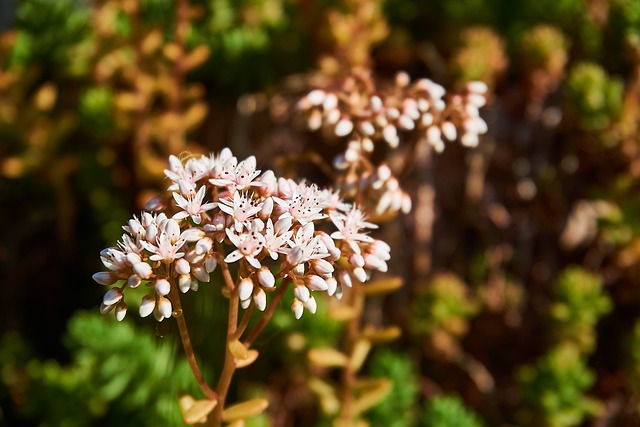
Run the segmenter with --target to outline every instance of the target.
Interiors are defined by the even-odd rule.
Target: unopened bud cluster
[[[486,133],[487,125],[479,114],[479,108],[485,104],[486,85],[481,82],[471,82],[466,85],[464,93],[446,97],[446,91],[442,86],[428,79],[422,79],[412,82],[406,73],[401,72],[396,75],[394,85],[385,90],[378,90],[369,75],[355,74],[347,78],[338,89],[314,89],[299,101],[298,108],[304,114],[308,128],[312,130],[324,129],[337,137],[345,137],[350,141],[344,155],[339,159],[340,163],[354,163],[360,156],[373,152],[375,141],[384,140],[392,148],[398,147],[403,133],[417,132],[419,138],[423,138],[439,152],[445,148],[444,141],[453,141],[459,138],[464,146],[477,146],[480,135]]]
[[[140,303],[140,316],[152,315],[159,321],[172,316],[174,307],[172,299],[180,292],[198,289],[200,283],[210,281],[211,274],[220,263],[238,263],[237,279],[234,285],[242,307],[247,308],[253,303],[258,310],[266,310],[267,293],[275,290],[281,279],[287,277],[293,284],[293,313],[297,319],[307,310],[314,313],[318,304],[312,293],[321,292],[340,297],[344,286],[351,287],[354,281],[366,282],[372,270],[386,271],[390,248],[386,243],[372,238],[365,231],[377,227],[367,222],[361,210],[342,201],[336,192],[319,189],[314,185],[276,177],[273,172],[256,170],[256,159],[252,156],[239,163],[228,148],[217,155],[191,157],[184,162],[172,155],[165,173],[171,182],[168,189],[173,203],[165,207],[160,204],[155,212],[144,212],[138,217],[134,216],[123,228],[125,232],[117,246],[105,249],[99,254],[107,271],[96,273],[93,277],[99,284],[111,287],[102,299],[101,312],[115,311],[116,318],[121,321],[127,313],[126,289],[143,286],[149,290]]]

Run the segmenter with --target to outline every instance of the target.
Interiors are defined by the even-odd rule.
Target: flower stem
[[[258,336],[266,326],[273,315],[284,295],[291,281],[291,279],[287,277],[282,282],[273,298],[270,302],[266,310],[265,310],[257,323],[244,341],[244,344],[248,347],[250,347]]]
[[[238,327],[231,337],[229,339],[230,342],[235,341],[239,339],[245,331],[249,323],[254,310],[255,305],[251,304],[245,311]]]
[[[345,338],[345,352],[351,360],[355,344],[361,335],[360,322],[364,308],[365,296],[360,282],[354,282],[351,292],[350,306],[354,309],[355,315],[348,321]],[[353,418],[352,410],[354,399],[354,391],[356,380],[356,371],[351,363],[347,363],[341,373],[341,377],[342,405],[339,417],[341,421],[341,425],[351,425]]]
[[[170,291],[170,295],[176,315],[174,316],[177,322],[183,347],[190,367],[195,378],[202,391],[207,398],[214,400],[218,400],[218,395],[206,382],[197,362],[191,341],[181,305],[179,293],[176,287],[172,286]]]

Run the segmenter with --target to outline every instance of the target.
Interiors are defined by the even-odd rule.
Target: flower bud
[[[323,276],[329,274],[329,275],[333,273],[334,269],[333,265],[329,262],[323,259],[317,259],[312,261],[312,265],[314,270],[320,275]]]
[[[210,280],[210,276],[205,269],[201,266],[196,266],[191,269],[191,274],[197,279],[202,282],[208,283]]]
[[[329,296],[331,296],[335,294],[338,285],[336,280],[334,277],[330,277],[325,280],[327,284],[327,289],[326,291]]]
[[[141,257],[138,254],[134,253],[128,253],[126,256],[127,262],[132,266],[142,261]]]
[[[337,279],[340,285],[348,287],[352,287],[352,281],[351,277],[349,273],[346,269],[340,269],[339,271],[338,269]]]
[[[302,317],[304,310],[304,305],[299,300],[294,298],[294,299],[291,306],[292,312],[294,316],[296,319],[300,319]]]
[[[336,125],[334,131],[335,135],[339,137],[343,137],[348,135],[352,132],[353,128],[353,124],[349,119],[343,118]]]
[[[134,273],[138,275],[141,279],[147,279],[151,277],[153,272],[152,267],[148,264],[145,262],[141,262],[134,265],[133,268]]]
[[[159,313],[165,318],[170,318],[172,314],[172,305],[170,300],[162,296],[159,296],[157,305]]]
[[[312,90],[306,97],[310,104],[314,106],[317,106],[323,103],[326,97],[326,93],[322,90],[318,89],[314,90]]]
[[[191,269],[190,265],[188,261],[182,258],[176,260],[174,264],[176,273],[180,275],[187,275],[190,273]]]
[[[240,301],[240,305],[242,309],[248,309],[251,303],[251,299],[250,298],[242,301]]]
[[[349,256],[349,260],[348,260],[350,264],[356,267],[363,267],[365,264],[363,256],[359,254],[354,253]]]
[[[103,304],[107,306],[109,306],[115,304],[123,298],[123,293],[121,289],[119,288],[112,288],[104,295],[103,300]]]
[[[127,310],[127,306],[123,299],[116,305],[115,310],[115,316],[117,320],[117,321],[121,321],[125,318]]]
[[[117,277],[113,274],[109,272],[99,272],[97,273],[96,273],[92,276],[93,280],[100,284],[101,285],[108,286],[113,285],[116,281],[117,283]]]
[[[156,303],[155,297],[152,295],[146,295],[142,298],[139,313],[141,317],[146,317],[148,316],[154,311]]]
[[[317,310],[317,303],[314,297],[312,296],[310,296],[310,297],[307,301],[303,303],[304,307],[313,314],[315,314]]]
[[[269,268],[263,266],[259,269],[257,273],[258,281],[260,285],[266,288],[273,288],[275,285],[275,278]]]
[[[444,121],[446,122],[442,123],[441,128],[442,133],[446,139],[450,141],[454,141],[456,139],[457,135],[457,131],[455,126],[452,122],[448,121]]]
[[[246,277],[248,278],[243,278],[240,282],[238,286],[238,291],[239,299],[242,301],[248,300],[251,296],[254,288],[253,282],[250,278]]]
[[[157,293],[163,296],[164,296],[169,294],[171,289],[170,282],[165,279],[158,279],[155,284],[155,289]]]
[[[253,296],[253,300],[257,309],[261,311],[265,311],[267,302],[266,293],[261,288],[257,288]]]
[[[357,280],[361,282],[365,282],[367,279],[367,275],[364,269],[360,267],[357,267],[353,269],[353,274]]]
[[[104,315],[110,312],[116,306],[114,305],[106,305],[103,303],[101,303],[100,308],[100,313]]]
[[[294,294],[296,298],[302,302],[304,302],[308,300],[310,296],[310,292],[308,288],[306,286],[300,285],[296,285],[294,289]]]
[[[197,242],[195,248],[196,254],[203,254],[207,253],[211,250],[213,246],[213,240],[207,237],[204,237]]]
[[[260,213],[260,217],[266,220],[271,214],[273,212],[274,204],[273,198],[269,197],[264,200]]]
[[[190,289],[191,285],[191,276],[188,274],[181,274],[178,279],[178,284],[179,290],[183,293],[185,293]]]
[[[326,282],[322,277],[315,275],[307,275],[305,278],[305,282],[308,288],[315,291],[324,291],[328,289],[328,286]]]
[[[210,273],[214,271],[217,265],[217,259],[214,255],[210,255],[205,258],[204,265],[204,267],[207,273]]]
[[[286,258],[287,262],[290,266],[294,266],[298,265],[302,262],[303,258],[303,250],[299,246],[295,246],[295,247],[290,249],[288,253]]]
[[[136,274],[133,274],[128,278],[127,282],[127,286],[133,289],[137,288],[141,283],[142,282],[141,278],[137,275]]]

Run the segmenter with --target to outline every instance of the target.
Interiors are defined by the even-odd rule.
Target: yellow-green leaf
[[[401,335],[401,329],[397,326],[392,326],[381,329],[376,329],[372,327],[365,327],[363,332],[363,336],[368,339],[374,343],[386,343],[393,340],[398,339]]]
[[[348,360],[347,356],[340,352],[332,348],[314,348],[310,349],[307,355],[308,359],[313,365],[321,367],[341,367],[346,366]]]
[[[229,407],[223,412],[223,420],[226,422],[232,422],[252,417],[261,414],[268,406],[268,401],[265,399],[254,399],[236,404]]]
[[[247,358],[248,350],[245,345],[240,342],[241,341],[237,340],[228,343],[229,349],[234,358],[238,360],[246,359]]]
[[[368,355],[371,348],[371,342],[366,339],[359,339],[356,343],[353,349],[349,363],[351,367],[354,371],[358,371],[361,367],[365,360]]]
[[[338,400],[334,386],[316,377],[309,379],[308,384],[309,388],[318,396],[321,408],[324,414],[331,416],[337,414],[340,409],[340,401]]]
[[[393,276],[391,277],[378,279],[367,283],[363,287],[364,292],[366,296],[383,295],[388,294],[393,292],[397,290],[402,287],[403,282],[403,278],[399,276]]]
[[[179,405],[183,418],[183,422],[186,424],[193,424],[205,422],[210,412],[215,408],[217,401],[210,399],[195,400],[192,396],[186,394],[179,397]]]
[[[246,358],[240,359],[236,358],[235,360],[237,369],[238,368],[242,368],[247,366],[253,363],[257,358],[259,354],[257,350],[251,349],[249,349],[246,354]]]
[[[383,378],[371,382],[368,390],[364,392],[358,397],[353,406],[353,410],[354,414],[360,414],[376,405],[383,400],[392,389],[392,382],[388,379]]]

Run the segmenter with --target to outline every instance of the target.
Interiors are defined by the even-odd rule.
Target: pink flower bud
[[[445,121],[441,126],[441,130],[446,139],[450,141],[454,141],[456,139],[457,135],[457,131],[455,125],[449,121]]]
[[[296,266],[300,264],[302,262],[304,254],[303,255],[303,250],[299,246],[295,246],[295,247],[290,249],[287,255],[286,259],[288,264],[292,266]]]
[[[100,308],[100,313],[104,315],[110,312],[116,306],[114,305],[106,305],[103,303],[101,303]]]
[[[315,275],[307,275],[305,278],[305,282],[308,288],[315,291],[324,291],[328,289],[328,286],[326,282],[322,277]]]
[[[306,98],[310,103],[311,105],[316,106],[322,104],[326,97],[326,93],[322,90],[318,89],[316,89],[307,94]]]
[[[326,110],[335,110],[338,105],[338,100],[337,96],[333,93],[328,93],[323,103],[323,108]]]
[[[344,269],[340,269],[339,271],[338,269],[337,279],[340,285],[348,287],[352,287],[352,280],[350,275],[348,271]]]

